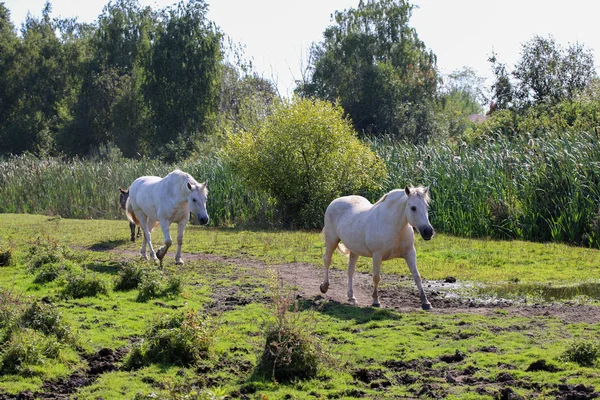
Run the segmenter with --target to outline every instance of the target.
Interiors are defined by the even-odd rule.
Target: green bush
[[[120,291],[125,291],[134,289],[138,287],[147,271],[147,267],[137,263],[126,263],[120,271],[119,270],[119,275],[115,281],[114,285],[114,289]]]
[[[297,305],[292,300],[290,296],[283,296],[280,290],[277,290],[274,296],[274,319],[266,322],[264,327],[265,331],[265,343],[255,373],[260,376],[268,377],[279,382],[285,382],[295,379],[309,379],[316,376],[321,362],[325,360],[325,355],[322,351],[314,333],[310,328],[311,324],[308,318],[299,312]]]
[[[572,342],[563,354],[562,358],[566,361],[574,362],[584,367],[591,367],[595,365],[600,356],[600,345],[597,341],[585,340],[577,340]]]
[[[144,274],[138,287],[139,291],[136,301],[140,302],[144,302],[154,298],[167,297],[176,297],[182,292],[182,279],[177,276],[172,276],[165,278],[159,271],[152,271]]]
[[[24,376],[28,376],[42,374],[44,370],[44,365],[48,359],[55,359],[59,357],[60,351],[63,346],[54,336],[46,336],[35,330],[26,328],[14,331],[9,340],[2,347],[0,352],[1,366],[0,372],[8,374],[19,374]]]
[[[26,309],[21,316],[20,321],[20,326],[23,327],[33,329],[47,335],[55,335],[58,340],[62,342],[74,342],[75,338],[72,329],[65,321],[62,315],[55,306],[41,302],[35,302]]]
[[[72,275],[67,278],[67,283],[62,293],[64,297],[77,299],[85,297],[94,297],[98,295],[108,295],[108,286],[106,282],[95,274],[85,273],[83,274]]]
[[[173,315],[162,315],[157,322],[147,330],[142,341],[135,345],[125,361],[125,368],[136,368],[153,363],[175,364],[185,366],[189,366],[206,359],[210,358],[212,346],[215,340],[215,333],[218,328],[209,315],[190,310],[185,312]]]
[[[240,174],[251,187],[266,191],[276,199],[285,227],[311,228],[322,227],[324,210],[330,202],[341,195],[359,193],[379,188],[386,176],[386,169],[383,161],[372,152],[369,147],[359,140],[349,121],[345,119],[342,108],[326,102],[295,98],[277,105],[274,111],[257,131],[230,134],[224,149],[225,157],[234,172]]]
[[[42,267],[46,265],[59,263],[65,260],[73,260],[76,256],[67,248],[69,247],[60,244],[56,239],[49,237],[38,237],[30,247],[29,247],[27,255],[27,265],[29,273],[35,273]]]

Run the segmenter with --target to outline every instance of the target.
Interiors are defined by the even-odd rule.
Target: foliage
[[[446,134],[438,135],[443,137],[448,136],[452,138],[458,137],[470,127],[474,124],[469,119],[470,114],[480,115],[484,112],[482,106],[487,100],[486,96],[482,89],[483,85],[483,78],[479,76],[471,68],[465,67],[460,70],[455,71],[443,79],[443,83],[439,89],[436,103],[438,124],[440,130],[444,130]]]
[[[285,295],[281,287],[277,287],[273,296],[273,314],[274,320],[267,321],[264,325],[265,344],[258,364],[255,373],[268,377],[278,382],[286,382],[296,379],[302,380],[314,378],[317,374],[321,363],[325,360],[325,355],[311,328],[310,320],[299,312],[298,305],[292,302],[290,295]]]
[[[14,258],[13,253],[11,248],[4,249],[3,247],[0,247],[0,267],[2,267],[14,265]]]
[[[571,44],[566,50],[557,44],[552,36],[544,37],[536,35],[529,41],[522,45],[521,57],[510,74],[505,65],[499,62],[495,53],[489,58],[495,77],[493,88],[494,109],[501,109],[513,108],[519,110],[524,110],[534,105],[545,104],[556,104],[562,101],[573,101],[577,94],[586,88],[596,75],[593,52],[580,43]]]
[[[66,285],[62,291],[62,295],[66,298],[70,298],[77,299],[85,297],[94,297],[100,295],[107,295],[109,290],[108,286],[103,278],[94,273],[86,272],[82,274],[73,274],[67,277]]]
[[[144,335],[142,341],[134,346],[125,363],[126,368],[136,368],[153,363],[175,364],[181,366],[189,366],[209,358],[216,338],[215,334],[218,327],[209,315],[200,313],[192,310],[170,315],[161,315],[156,323],[151,326]]]
[[[145,273],[141,276],[141,280],[138,286],[139,292],[137,298],[137,302],[145,302],[155,298],[168,297],[177,297],[181,292],[183,283],[180,277],[173,275],[166,277],[156,269]]]
[[[600,345],[597,341],[591,340],[583,340],[574,340],[568,347],[562,355],[562,359],[566,361],[574,362],[584,367],[593,367],[600,358]]]
[[[328,203],[339,195],[366,191],[379,187],[385,175],[385,167],[373,152],[360,142],[348,121],[344,119],[342,109],[325,102],[297,98],[278,105],[258,131],[230,134],[224,153],[234,172],[240,174],[250,186],[266,191],[274,197],[283,213],[284,226],[294,226],[304,228],[314,228],[322,225],[322,216]]]
[[[436,91],[437,80],[435,56],[418,37],[416,31],[408,25],[413,7],[407,0],[359,1],[358,8],[335,12],[335,24],[325,29],[323,42],[313,45],[310,56],[308,74],[296,90],[300,95],[338,102],[351,119],[355,129],[361,134],[388,135],[414,142],[425,142],[436,130],[433,114],[433,101]]]
[[[74,343],[75,337],[70,325],[66,323],[62,314],[55,305],[42,302],[34,302],[22,313],[19,324],[22,328],[29,328],[41,332],[46,335],[55,335],[60,342],[69,343]]]
[[[147,266],[144,266],[139,263],[131,263],[129,262],[124,264],[119,272],[119,275],[115,281],[114,286],[114,290],[125,291],[133,289],[138,288],[144,277],[148,269]]]
[[[54,336],[46,336],[35,330],[26,328],[14,332],[8,341],[3,346],[0,352],[1,366],[1,370],[3,374],[18,374],[24,376],[41,375],[43,372],[43,367],[48,359],[55,359],[60,356],[60,352],[63,346]]]

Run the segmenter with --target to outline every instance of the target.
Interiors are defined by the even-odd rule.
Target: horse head
[[[207,212],[206,205],[208,191],[206,186],[206,182],[199,184],[195,182],[188,181],[186,186],[189,192],[188,197],[188,205],[190,212],[196,215],[201,225],[206,225],[209,221],[209,217]]]
[[[434,230],[429,221],[428,213],[429,197],[429,188],[427,187],[410,188],[406,185],[405,190],[407,198],[406,214],[408,222],[411,226],[416,227],[424,240],[430,240],[434,234]]]

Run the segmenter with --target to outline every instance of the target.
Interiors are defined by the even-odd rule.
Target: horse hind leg
[[[357,254],[350,252],[349,256],[348,265],[348,273],[347,271],[348,279],[348,301],[353,304],[357,304],[356,298],[353,293],[353,278],[355,273],[358,256]]]
[[[323,281],[320,286],[320,290],[324,295],[328,291],[329,287],[329,268],[331,264],[332,260],[332,256],[339,242],[339,237],[335,240],[328,240],[325,237],[325,243],[326,247],[324,257],[323,255],[324,265],[324,277]]]

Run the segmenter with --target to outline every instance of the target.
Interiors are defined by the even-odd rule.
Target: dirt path
[[[493,303],[455,296],[450,296],[444,288],[451,285],[437,281],[424,281],[423,285],[433,308],[430,312],[437,314],[475,313],[485,315],[495,315],[500,307],[511,315],[530,317],[539,316],[547,317],[551,316],[569,323],[583,322],[588,323],[600,323],[600,307],[581,305],[557,304],[517,304],[507,301],[497,301]],[[267,272],[278,276],[284,284],[293,288],[300,297],[318,302],[327,301],[347,303],[347,271],[330,269],[330,288],[326,294],[322,295],[319,288],[323,274],[322,268],[306,263],[289,263],[268,265],[261,261],[246,258],[228,257],[202,253],[198,254],[185,253],[181,255],[184,260],[191,260],[232,264],[252,275],[263,275]],[[386,275],[384,268],[380,285],[380,299],[383,308],[393,309],[400,312],[420,312],[420,301],[416,287],[411,276]],[[360,307],[369,307],[372,301],[372,274],[357,272],[354,279],[354,294]],[[137,256],[137,252],[112,249],[110,252]],[[231,297],[232,293],[222,294]]]

